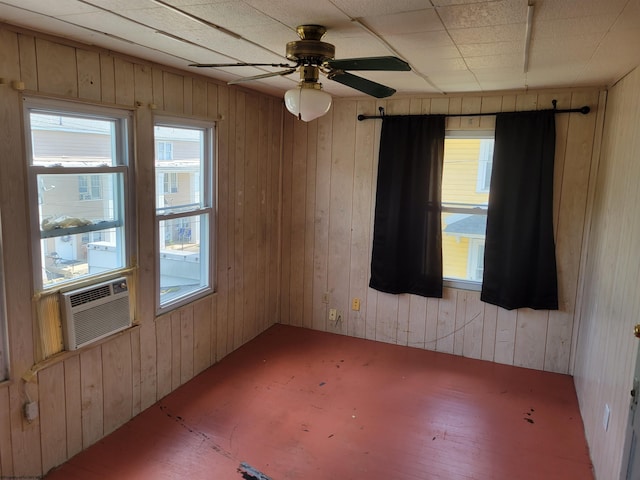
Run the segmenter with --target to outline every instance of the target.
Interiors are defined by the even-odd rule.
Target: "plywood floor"
[[[242,479],[238,467],[243,461],[270,479],[333,479],[554,480],[593,480],[590,460],[571,377],[508,366],[293,327],[276,325],[47,476],[48,480],[141,479]]]

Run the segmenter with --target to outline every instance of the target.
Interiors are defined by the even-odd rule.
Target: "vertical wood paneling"
[[[297,199],[306,199],[307,179],[306,175],[307,169],[306,157],[307,149],[307,123],[295,118],[292,126],[293,144],[291,154],[291,183],[290,188],[291,194],[290,211],[291,209],[290,242],[289,256],[290,260],[289,270],[289,296],[291,300],[289,306],[289,324],[299,326],[303,325],[303,301],[305,253],[306,201],[297,201]]]
[[[193,305],[187,307],[180,310],[179,332],[180,338],[180,365],[179,372],[180,384],[184,384],[193,377],[194,361],[194,332]]]
[[[418,348],[425,348],[425,344],[427,308],[427,298],[415,295],[410,295],[410,306],[408,336],[408,346]]]
[[[74,356],[64,361],[65,406],[66,420],[66,438],[67,454],[69,458],[75,455],[81,451],[83,447],[82,432],[82,402],[80,384],[80,360],[79,356]]]
[[[245,141],[246,111],[246,94],[238,92],[236,96],[235,135],[235,171],[234,210],[233,241],[235,245],[233,258],[234,266],[234,312],[237,320],[234,325],[233,348],[237,348],[242,344],[244,323],[244,247],[243,243],[244,235],[245,186],[245,160],[246,146]]]
[[[90,445],[276,321],[279,302],[280,208],[282,101],[257,93],[248,94],[202,77],[183,75],[112,53],[21,33],[0,29],[0,70],[4,78],[21,80],[29,90],[64,98],[135,108],[135,203],[132,207],[136,220],[134,243],[141,249],[130,254],[136,269],[132,281],[136,327],[68,357],[39,371],[39,384],[16,382],[0,390],[0,476],[37,476]],[[169,114],[191,115],[217,120],[216,143],[216,293],[158,318],[155,314],[155,276],[153,124],[154,110]],[[12,377],[16,379],[38,362],[32,319],[24,317],[32,310],[30,270],[23,267],[28,255],[27,209],[23,198],[26,190],[19,91],[0,87],[0,136],[5,154],[0,181],[4,229],[10,224],[13,234],[3,239],[8,294],[7,301]],[[23,419],[25,387],[31,399],[40,403],[41,417],[30,424]]]
[[[331,156],[333,140],[332,122],[334,111],[332,107],[328,114],[317,120],[317,137],[316,186],[315,202],[313,268],[313,328],[323,330],[327,329],[328,304],[323,301],[323,295],[328,294],[330,303],[331,297],[328,284],[329,216],[330,212],[331,166]],[[286,172],[284,167],[282,174],[284,183]],[[284,220],[282,224],[283,232],[285,225]],[[285,252],[283,242],[283,252]]]
[[[217,137],[217,155],[216,159],[217,171],[216,185],[217,191],[217,227],[219,234],[216,239],[216,257],[217,273],[216,277],[217,297],[217,320],[216,324],[217,352],[215,360],[220,359],[228,353],[228,323],[229,271],[230,267],[228,250],[229,213],[229,122],[229,90],[226,86],[217,90],[218,95],[217,108],[219,113],[226,119],[216,123]]]
[[[77,75],[75,50],[71,47],[53,43],[49,41],[41,39],[36,39],[36,56],[38,64],[38,87],[41,92],[77,97],[78,93]]]
[[[155,323],[156,328],[157,352],[157,396],[159,400],[172,391],[172,361],[173,357],[172,352],[171,316],[167,314],[158,318]]]
[[[638,341],[632,334],[640,302],[637,291],[640,256],[637,247],[637,240],[640,236],[640,221],[635,207],[640,199],[637,186],[640,175],[638,156],[640,149],[640,114],[637,107],[640,97],[640,70],[636,69],[612,88],[608,93],[600,158],[594,156],[594,164],[598,166],[598,176],[595,184],[587,252],[582,253],[584,283],[579,310],[581,314],[575,370],[575,381],[596,478],[625,478],[626,465],[622,464],[625,436],[627,430],[630,394],[633,383],[633,371],[638,350]],[[611,414],[608,431],[602,429],[602,417],[605,404],[610,406]]]
[[[236,244],[235,235],[236,188],[235,184],[236,168],[236,151],[235,147],[236,143],[236,91],[228,88],[229,100],[228,106],[230,118],[228,122],[228,146],[227,153],[229,169],[227,179],[229,186],[227,201],[228,220],[228,224],[226,232],[227,238],[227,262],[228,290],[227,295],[228,303],[227,307],[228,311],[227,316],[228,320],[226,345],[227,351],[232,351],[235,349],[234,344],[234,332],[236,328],[236,306],[235,297],[236,285],[235,278],[236,274],[235,251]]]
[[[20,59],[20,79],[24,84],[26,89],[35,91],[38,90],[37,65],[36,55],[35,40],[33,36],[20,34],[18,36]]]
[[[355,128],[357,105],[356,101],[345,101],[334,104],[332,140],[341,147],[331,151],[331,185],[329,211],[329,228],[328,277],[330,281],[330,308],[337,308],[338,318],[328,327],[333,331],[340,333],[347,333],[348,314],[350,307],[349,291],[350,279],[350,264],[348,260],[350,256],[353,196],[355,141]]]
[[[40,402],[40,421],[42,448],[42,467],[45,472],[63,462],[67,456],[65,402],[64,363],[58,363],[42,371],[38,375],[39,398],[46,398],[47,402]]]
[[[101,96],[102,102],[109,103],[115,103],[115,82],[114,59],[111,55],[105,54],[100,54],[100,74]]]
[[[114,75],[115,77],[116,103],[130,106],[134,105],[134,67],[132,63],[118,58],[114,59]]]
[[[315,229],[316,189],[317,180],[316,179],[317,165],[318,121],[308,123],[307,130],[307,150],[305,156],[306,198],[305,207],[304,244],[303,287],[302,291],[303,299],[303,311],[302,326],[312,329],[314,316],[314,297],[315,289],[313,288],[314,278],[314,251]],[[317,298],[320,300],[321,296]]]
[[[193,374],[196,375],[200,373],[212,364],[211,356],[212,352],[212,340],[216,340],[212,337],[212,315],[213,309],[211,296],[198,301],[193,306],[193,336],[194,340],[193,353],[194,358],[193,365]],[[215,323],[213,329],[215,332]]]
[[[547,324],[549,313],[548,311],[526,309],[519,309],[517,315],[517,325],[515,343],[514,364],[518,366],[524,366],[537,369],[542,369],[544,365],[544,359],[546,342]]]
[[[101,347],[97,347],[84,351],[80,356],[80,376],[82,411],[82,432],[83,448],[86,448],[99,440],[104,435],[104,415],[103,392],[103,377],[101,351]]]
[[[184,109],[184,76],[168,72],[164,72],[163,77],[163,87],[164,96],[163,94],[164,109],[165,111],[175,113],[183,113]]]
[[[256,302],[257,298],[258,254],[258,215],[259,211],[258,178],[259,115],[260,105],[259,99],[254,95],[247,95],[245,106],[247,112],[245,128],[245,137],[253,140],[246,143],[244,165],[244,186],[243,235],[242,239],[243,249],[243,270],[244,274],[243,287],[243,329],[242,344],[254,337],[258,328]]]
[[[81,50],[76,50],[76,59],[78,70],[78,98],[94,101],[100,101],[101,97],[100,66],[100,57],[98,53]]]
[[[14,475],[12,452],[10,415],[9,390],[8,388],[0,388],[0,474],[7,477]]]
[[[438,312],[436,334],[436,343],[435,350],[446,353],[454,353],[454,340],[456,323],[457,291],[446,287],[443,291],[443,296],[438,303]]]
[[[123,424],[132,417],[133,403],[133,385],[131,335],[126,333],[119,336],[113,340],[102,345],[102,365],[103,387],[104,419],[104,434],[110,433]]]
[[[181,381],[182,373],[181,363],[182,359],[182,332],[181,311],[178,310],[170,313],[171,335],[171,390],[174,390],[183,383]]]
[[[367,304],[366,299],[369,277],[370,228],[371,210],[372,182],[374,177],[373,166],[373,143],[375,131],[375,122],[356,122],[355,137],[354,180],[352,191],[352,203],[353,201],[350,265],[350,283],[349,290],[351,299],[356,298],[360,299],[360,311],[348,310],[348,335],[365,338],[365,321],[367,314]],[[357,115],[375,110],[375,101],[359,101],[357,105]]]

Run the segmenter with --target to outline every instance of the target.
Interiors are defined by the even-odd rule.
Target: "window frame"
[[[28,204],[30,217],[32,269],[34,292],[46,292],[79,284],[90,284],[123,272],[130,269],[132,260],[135,256],[135,220],[134,215],[135,195],[130,185],[133,185],[133,111],[66,100],[61,100],[31,96],[24,96],[23,102],[25,141],[25,159],[27,172],[29,196]],[[33,140],[30,116],[31,112],[91,119],[104,119],[115,123],[114,137],[112,146],[115,165],[83,167],[71,166],[42,166],[33,164]],[[116,219],[112,222],[58,229],[46,232],[41,231],[38,192],[38,175],[74,175],[87,177],[88,194],[92,194],[92,176],[100,174],[112,174],[121,179],[114,187],[119,191],[114,194],[114,215]],[[103,231],[119,227],[122,266],[108,271],[84,275],[55,283],[49,286],[44,285],[42,273],[44,266],[41,239]]]
[[[154,148],[153,160],[154,164],[154,216],[155,262],[156,277],[155,281],[156,311],[158,315],[174,310],[216,291],[216,261],[215,257],[216,233],[216,214],[217,210],[216,199],[216,122],[183,117],[156,115],[153,122]],[[172,156],[175,160],[175,142],[155,139],[155,130],[156,126],[199,130],[203,130],[203,143],[202,148],[203,162],[199,176],[201,188],[200,203],[183,206],[192,208],[181,208],[173,213],[167,209],[166,213],[159,213],[157,203],[159,188],[163,189],[162,195],[168,194],[164,191],[164,178],[167,173],[163,172],[163,183],[159,185],[155,149],[161,143],[170,144]],[[201,282],[206,278],[207,285],[187,294],[163,303],[160,295],[161,281],[160,223],[164,221],[181,219],[191,217],[208,218],[207,222],[200,227],[200,248]],[[202,235],[205,231],[207,235],[207,242],[202,242]],[[170,162],[171,160],[158,159],[157,163]]]
[[[445,139],[491,139],[495,140],[495,129],[472,130],[452,129],[445,131]],[[482,290],[482,280],[477,280],[443,277],[443,282],[444,286],[463,290],[478,291]],[[485,193],[490,194],[490,190],[482,190],[479,188],[480,184],[480,171],[483,161],[483,153],[486,159],[488,151],[493,152],[493,148],[488,148],[481,143],[478,159],[479,165],[475,188],[475,193]],[[460,207],[448,207],[443,204],[441,209],[441,213],[479,214],[478,208]],[[469,242],[469,250],[467,253],[467,275],[471,269],[470,260],[472,255],[471,246],[477,247],[479,237],[468,234]],[[488,201],[486,207],[479,209],[486,215],[488,208]],[[486,168],[483,172],[486,176]],[[444,235],[444,228],[441,233]]]

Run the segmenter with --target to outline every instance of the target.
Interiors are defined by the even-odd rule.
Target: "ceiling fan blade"
[[[278,72],[271,72],[255,76],[245,77],[235,80],[227,82],[230,85],[256,80],[272,77],[279,76],[283,76],[288,75],[296,71],[297,67],[296,67]]]
[[[194,63],[187,65],[191,67],[206,68],[220,68],[240,66],[267,66],[283,68],[294,68],[297,66],[286,64],[260,63],[249,63],[240,62],[236,63],[214,63],[210,64]]]
[[[400,58],[393,56],[384,56],[380,57],[368,57],[332,60],[329,60],[325,63],[331,68],[337,70],[362,70],[391,71],[410,71],[411,69],[410,65]]]
[[[333,72],[328,75],[328,78],[377,98],[384,98],[392,95],[397,91],[394,89],[386,86],[369,80],[349,73],[338,71],[340,72]]]

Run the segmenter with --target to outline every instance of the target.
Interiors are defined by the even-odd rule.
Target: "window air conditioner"
[[[75,350],[131,326],[129,307],[129,294],[126,277],[112,280],[67,292],[61,292],[63,332],[66,350]]]

